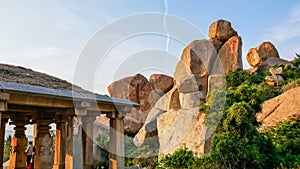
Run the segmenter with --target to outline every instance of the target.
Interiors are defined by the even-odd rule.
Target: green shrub
[[[296,67],[279,65],[274,67],[283,67],[284,70],[282,75],[284,79],[283,86],[271,86],[266,84],[264,78],[266,76],[260,73],[252,74],[242,70],[231,72],[226,75],[227,86],[226,91],[218,90],[211,92],[206,102],[200,101],[199,106],[199,111],[206,114],[206,119],[205,123],[208,125],[218,122],[218,126],[214,133],[214,137],[210,154],[202,156],[201,158],[194,157],[192,152],[186,149],[177,150],[174,154],[165,156],[160,162],[160,168],[191,168],[199,169],[203,168],[211,169],[228,168],[237,169],[244,168],[248,169],[271,168],[299,168],[300,154],[300,125],[299,120],[286,123],[280,123],[275,127],[263,133],[259,133],[256,128],[260,125],[255,119],[256,112],[261,111],[261,104],[265,101],[281,94],[282,92],[299,85],[300,80],[300,68]],[[222,98],[226,96],[226,103]],[[225,104],[225,107],[220,106]]]
[[[300,86],[300,79],[296,79],[296,80],[289,81],[288,83],[282,86],[282,89],[284,92],[289,90]]]
[[[272,140],[272,142],[277,148],[279,158],[280,162],[283,167],[292,168],[296,168],[300,167],[300,119],[298,118],[293,120],[281,122],[276,125],[277,126],[270,127],[266,130],[264,131],[264,135],[268,138]]]
[[[260,72],[258,72],[254,74],[252,74],[244,70],[238,70],[236,71],[227,73],[226,76],[226,83],[227,87],[237,87],[243,83],[258,84],[259,84],[264,81],[264,74]]]
[[[214,137],[210,155],[206,156],[197,160],[198,161],[197,165],[201,168],[273,168],[277,166],[276,157],[274,154],[276,154],[275,148],[270,141],[259,133],[255,128],[260,124],[256,121],[255,114],[261,110],[261,103],[282,93],[282,89],[279,87],[270,86],[265,83],[263,74],[252,75],[245,71],[240,70],[235,72],[231,72],[226,75],[227,85],[227,95],[225,109],[223,110],[221,120],[214,134]],[[215,109],[219,111],[215,106],[219,104],[220,100],[216,99],[211,102],[211,98],[221,95],[219,91],[214,92],[208,98],[206,103],[200,103],[200,108],[199,110],[210,114],[218,111],[212,111],[209,109]]]
[[[172,154],[167,155],[159,161],[160,168],[177,169],[188,169],[193,168],[196,162],[196,160],[193,154],[193,152],[185,148],[186,149],[179,149],[177,150]]]

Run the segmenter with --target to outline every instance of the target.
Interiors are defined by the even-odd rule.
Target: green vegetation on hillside
[[[157,154],[158,147],[153,149],[153,145],[148,145],[138,148],[135,147],[131,139],[125,139],[126,167],[137,165],[141,167],[164,169],[162,168],[175,169],[197,169],[201,168],[216,169],[223,168],[238,169],[243,168],[247,169],[280,168],[298,168],[300,165],[300,126],[299,119],[295,119],[277,124],[277,126],[269,128],[263,132],[258,132],[257,128],[260,125],[255,118],[256,113],[261,111],[261,103],[275,97],[292,88],[300,86],[300,56],[297,55],[296,61],[294,62],[294,66],[285,66],[281,65],[283,72],[282,76],[284,80],[280,86],[270,86],[265,83],[265,77],[271,73],[258,73],[251,74],[243,70],[239,70],[226,74],[226,90],[217,90],[212,92],[205,102],[200,102],[199,111],[206,114],[206,124],[209,126],[218,124],[213,134],[214,136],[210,154],[199,157],[194,156],[193,152],[187,149],[180,149],[171,154],[167,155],[157,163],[157,156],[144,159],[143,155]],[[101,145],[105,145],[108,149],[108,136],[97,139]],[[226,100],[217,98],[224,98],[226,95]],[[225,105],[225,108],[217,105]],[[107,151],[105,156],[109,157]],[[156,152],[149,152],[154,149]],[[106,162],[105,166],[109,165]]]
[[[282,76],[285,81],[282,84],[282,86],[271,86],[266,84],[264,79],[269,73],[264,74],[260,73],[251,74],[246,71],[240,70],[228,73],[226,77],[227,86],[226,91],[216,91],[212,92],[205,102],[200,102],[200,111],[207,114],[206,124],[214,123],[219,120],[218,126],[214,132],[214,138],[210,154],[198,158],[190,155],[191,151],[185,149],[177,150],[174,154],[168,155],[159,162],[162,168],[228,168],[236,169],[241,168],[251,169],[268,168],[298,168],[300,165],[300,148],[300,128],[299,119],[293,120],[279,124],[275,127],[269,129],[262,133],[256,131],[259,124],[254,116],[261,110],[261,103],[267,100],[277,96],[286,91],[292,88],[299,86],[300,80],[300,69],[298,64],[294,66],[280,66],[284,69]],[[223,111],[215,107],[222,101],[217,98],[227,93],[225,107]],[[297,56],[295,64],[300,61],[300,57]],[[191,165],[190,159],[194,161]],[[217,103],[213,103],[212,100]]]

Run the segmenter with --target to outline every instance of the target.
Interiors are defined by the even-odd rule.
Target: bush
[[[237,87],[243,83],[254,84],[259,84],[264,81],[264,74],[260,72],[258,72],[255,74],[251,74],[248,72],[244,70],[236,70],[238,71],[230,72],[227,74],[226,75],[226,85],[229,87]]]
[[[240,70],[235,72],[231,72],[226,75],[227,85],[227,97],[224,112],[221,120],[214,134],[214,137],[210,155],[204,157],[199,159],[197,165],[201,168],[273,168],[277,166],[275,148],[270,141],[258,132],[255,128],[260,124],[256,121],[255,114],[261,110],[261,103],[282,93],[282,89],[279,87],[270,86],[265,83],[263,74],[252,75],[245,71]],[[212,92],[208,98],[206,103],[200,103],[200,111],[211,113],[216,111],[209,111],[213,104],[221,101],[215,99],[212,103],[210,98],[218,95],[218,90],[216,93]]]
[[[279,159],[281,166],[289,168],[296,168],[300,167],[300,119],[298,118],[299,119],[295,119],[278,123],[276,126],[270,127],[266,130],[264,131],[264,135],[271,140],[272,140],[272,142],[277,148]]]
[[[300,79],[296,79],[296,80],[289,81],[287,84],[282,86],[282,88],[283,92],[284,92],[289,90],[300,86]]]
[[[226,91],[218,90],[211,92],[205,103],[200,100],[199,111],[206,114],[206,125],[218,122],[218,126],[214,133],[213,143],[211,149],[211,153],[200,158],[194,157],[191,151],[184,149],[177,150],[174,154],[165,156],[160,162],[161,167],[170,168],[205,168],[209,169],[228,168],[245,168],[249,169],[256,168],[299,168],[300,155],[300,125],[299,120],[286,123],[279,123],[276,127],[269,129],[267,132],[259,133],[256,128],[260,125],[255,118],[256,112],[261,111],[261,104],[265,101],[281,94],[282,92],[299,85],[300,80],[300,70],[298,67],[286,66],[281,65],[284,69],[282,76],[285,79],[284,86],[272,86],[265,84],[264,75],[260,73],[256,74],[251,74],[242,70],[231,72],[226,75],[227,87]],[[226,104],[222,98],[226,95]],[[220,106],[225,104],[224,107]]]
[[[195,164],[195,158],[192,151],[189,150],[185,148],[186,149],[179,149],[175,151],[172,155],[168,155],[163,158],[159,161],[160,166],[159,168],[179,169],[188,169],[193,168],[193,167]]]

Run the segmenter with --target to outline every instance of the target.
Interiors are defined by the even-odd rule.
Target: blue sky
[[[266,0],[262,1],[243,1],[233,0],[229,1],[171,0],[82,0],[51,0],[46,1],[30,0],[23,1],[19,0],[0,0],[0,62],[26,67],[65,79],[72,82],[74,78],[74,73],[82,51],[93,36],[104,27],[117,20],[130,15],[149,12],[165,13],[167,9],[168,14],[181,18],[193,25],[202,32],[204,37],[208,38],[208,26],[217,19],[229,20],[242,38],[243,42],[243,61],[245,69],[249,66],[245,59],[245,55],[249,48],[254,47],[263,41],[271,41],[277,48],[282,58],[290,60],[295,56],[295,52],[300,52],[300,1],[293,0],[285,1]],[[94,79],[93,86],[85,82],[75,81],[81,86],[99,93],[107,94],[107,85],[113,81],[127,75],[133,75],[137,71],[148,75],[154,72],[172,75],[177,62],[185,45],[171,38],[167,51],[168,55],[164,55],[167,38],[163,36],[145,34],[123,40],[107,53],[106,58],[102,65],[98,64]],[[144,56],[144,60],[139,62],[131,61],[129,65],[127,62],[138,56]],[[130,69],[135,65],[145,65],[144,69]],[[159,64],[164,61],[169,65],[156,68],[155,64]],[[165,58],[172,54],[170,61]],[[137,22],[136,27],[144,26]],[[149,20],[149,25],[154,21]],[[147,68],[147,62],[151,65]]]

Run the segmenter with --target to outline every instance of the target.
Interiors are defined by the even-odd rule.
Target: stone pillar
[[[55,147],[54,162],[53,169],[64,169],[65,167],[66,148],[67,134],[67,119],[65,119],[59,118],[61,119],[56,119],[56,138]]]
[[[68,119],[67,124],[67,128],[66,147],[65,165],[65,169],[73,169],[73,132],[74,128],[73,123],[73,116],[69,116]]]
[[[34,168],[37,169],[42,169],[40,168],[47,169],[52,169],[53,165],[53,154],[51,150],[52,140],[52,138],[49,131],[51,127],[49,125],[51,124],[52,120],[50,119],[40,119],[36,121],[36,127],[37,131],[33,131],[37,133],[35,139],[35,143],[36,151],[34,155]]]
[[[11,141],[12,150],[10,154],[10,164],[9,169],[26,169],[26,152],[25,154],[27,143],[27,139],[25,135],[25,133],[26,127],[24,127],[26,124],[25,117],[21,115],[19,115],[12,119],[13,120],[12,124],[13,124],[17,127],[14,127],[15,132],[14,136]]]
[[[5,133],[5,126],[8,121],[8,119],[2,118],[0,118],[0,124],[1,122],[0,129],[0,169],[3,169],[3,161],[4,149]]]
[[[83,169],[92,169],[93,167],[93,122],[95,121],[96,117],[97,116],[85,115],[87,116],[82,116],[82,143],[83,165]]]
[[[110,154],[109,158],[110,158],[109,164],[109,168],[112,169],[123,169],[124,167],[124,116],[121,114],[117,112],[111,112],[113,113],[109,113],[108,116],[110,119],[110,141],[109,150]]]
[[[83,160],[82,143],[82,116],[74,116],[73,125],[73,149],[72,147],[73,155],[73,169],[82,169],[83,164]]]

